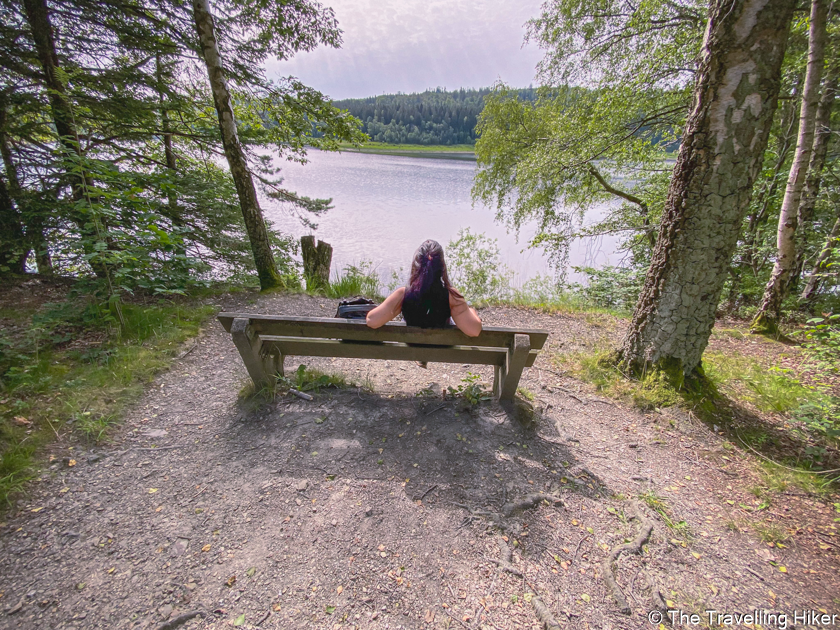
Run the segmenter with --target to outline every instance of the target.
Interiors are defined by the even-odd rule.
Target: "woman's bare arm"
[[[451,316],[458,328],[467,335],[471,337],[478,336],[482,330],[482,322],[474,308],[470,307],[462,295],[451,288],[449,298]]]
[[[376,329],[395,318],[401,311],[402,304],[404,296],[405,287],[401,287],[396,290],[378,306],[367,313],[366,320],[367,326]]]

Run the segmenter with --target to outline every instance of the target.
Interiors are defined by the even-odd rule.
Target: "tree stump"
[[[307,290],[312,290],[328,286],[333,249],[331,245],[323,241],[316,242],[314,236],[308,235],[300,238],[306,285]]]

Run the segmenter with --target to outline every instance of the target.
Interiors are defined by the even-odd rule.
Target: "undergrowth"
[[[123,327],[118,326],[108,310],[95,302],[71,299],[64,302],[46,305],[19,317],[22,325],[15,334],[0,330],[0,503],[8,505],[13,494],[22,490],[26,481],[35,473],[34,457],[39,447],[72,433],[94,442],[102,440],[129,404],[135,400],[156,373],[167,367],[185,340],[197,334],[201,325],[214,311],[212,307],[194,306],[162,300],[154,304],[125,303],[122,307]]]

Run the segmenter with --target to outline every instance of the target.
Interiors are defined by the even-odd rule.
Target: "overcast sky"
[[[301,53],[290,61],[268,63],[269,76],[293,75],[334,99],[363,97],[396,92],[420,92],[428,88],[443,87],[448,89],[488,87],[500,79],[513,87],[526,87],[534,81],[535,67],[541,57],[539,49],[532,44],[523,47],[525,21],[538,15],[541,0],[321,0],[323,4],[333,7],[343,33],[343,48],[337,49],[322,47],[310,53]]]

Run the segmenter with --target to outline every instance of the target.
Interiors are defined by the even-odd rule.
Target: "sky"
[[[513,87],[526,87],[535,82],[535,68],[542,55],[534,44],[523,45],[526,21],[539,14],[541,0],[321,0],[322,4],[333,8],[344,35],[341,49],[321,47],[309,53],[300,53],[290,60],[269,62],[266,69],[271,77],[292,75],[333,99],[358,98],[396,92],[411,93],[438,87],[449,89],[488,87],[500,80]]]

